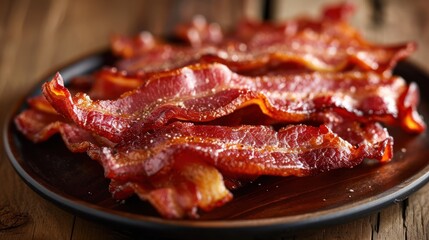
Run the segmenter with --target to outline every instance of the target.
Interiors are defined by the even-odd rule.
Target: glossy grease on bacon
[[[72,96],[64,86],[60,74],[56,75],[52,81],[43,85],[43,94],[57,111],[83,128],[96,133],[114,142],[119,142],[124,139],[132,137],[133,133],[159,128],[171,121],[178,120],[196,122],[207,122],[233,113],[239,109],[253,104],[258,105],[264,115],[268,116],[275,122],[294,123],[311,120],[315,114],[333,112],[361,122],[374,121],[381,121],[387,124],[400,125],[406,130],[412,132],[421,132],[425,128],[419,116],[415,111],[417,101],[407,101],[409,106],[405,107],[404,99],[418,99],[418,91],[408,91],[413,85],[408,86],[401,77],[385,77],[371,72],[325,73],[309,73],[279,76],[247,77],[235,74],[222,64],[209,64],[205,65],[194,65],[150,76],[140,88],[129,92],[114,100],[93,101],[86,95],[82,93]]]

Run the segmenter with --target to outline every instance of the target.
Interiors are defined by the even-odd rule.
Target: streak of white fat
[[[183,101],[178,101],[177,103],[176,101],[176,106],[182,108],[186,108],[186,107]]]
[[[273,100],[279,99],[281,100],[285,99],[292,100],[297,100],[306,99],[317,96],[318,95],[310,93],[304,92],[297,92],[287,91],[289,92],[283,91],[285,92],[279,91],[261,91],[261,93],[267,97],[268,97],[268,101]]]
[[[308,63],[311,63],[312,66],[317,66],[317,68],[328,69],[331,67],[329,65],[322,61],[318,58],[311,54],[304,54],[303,57],[304,61]]]
[[[378,85],[378,84],[380,81],[380,76],[372,73],[368,73],[367,75],[366,73],[366,78],[368,83],[366,84],[371,85]],[[355,72],[354,71],[353,76],[356,78],[362,78],[362,73]]]
[[[354,97],[344,93],[340,92],[336,93],[332,93],[332,100],[335,106],[340,106],[345,109],[349,112],[353,112],[356,110],[355,107],[357,103],[358,99],[357,99]]]
[[[378,92],[379,96],[382,96],[384,101],[386,104],[387,111],[396,115],[398,114],[398,110],[397,105],[396,98],[388,97],[383,97],[386,96],[391,96],[395,94],[395,93],[392,92],[392,89],[384,87],[380,88],[379,87]]]
[[[379,66],[379,65],[376,61],[376,60],[371,57],[367,52],[363,51],[358,51],[355,56],[367,64],[373,69],[377,69]]]

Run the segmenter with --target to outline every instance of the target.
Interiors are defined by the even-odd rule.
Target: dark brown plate
[[[6,149],[11,162],[18,173],[31,188],[49,200],[77,214],[130,229],[137,229],[142,232],[160,235],[197,237],[217,236],[242,237],[260,234],[276,233],[337,223],[373,212],[389,204],[403,200],[427,182],[429,178],[429,143],[427,133],[415,136],[406,134],[398,129],[391,129],[391,133],[395,138],[395,151],[393,160],[387,164],[376,164],[367,162],[355,168],[337,170],[315,176],[299,178],[295,177],[263,177],[249,185],[233,193],[235,198],[227,204],[210,212],[202,212],[199,220],[167,220],[160,217],[148,203],[132,198],[122,203],[113,200],[108,191],[108,182],[103,176],[103,168],[84,154],[72,154],[67,150],[59,137],[55,137],[45,143],[34,144],[27,140],[18,132],[13,123],[14,116],[26,106],[24,99],[31,95],[40,94],[40,83],[34,90],[22,99],[12,111],[5,126],[3,135]],[[88,73],[112,61],[110,53],[104,52],[80,60],[60,70],[66,81],[75,76]],[[397,66],[396,73],[409,80],[417,81],[421,89],[428,89],[429,77],[415,66],[406,62]],[[428,96],[423,96],[419,109],[425,119],[429,119]],[[49,76],[42,81],[50,80]]]

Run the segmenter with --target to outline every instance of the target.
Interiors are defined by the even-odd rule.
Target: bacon
[[[115,68],[104,68],[98,71],[93,74],[93,84],[91,88],[88,93],[89,96],[94,99],[113,99],[117,98],[122,94],[126,92],[137,88],[144,83],[144,79],[148,77],[148,74],[144,75],[138,73],[134,74],[130,74],[124,71],[119,71]]]
[[[176,37],[189,43],[191,47],[196,48],[203,46],[220,44],[224,41],[228,42],[232,40],[237,41],[246,42],[257,34],[264,35],[275,35],[279,34],[283,36],[292,35],[305,29],[315,30],[320,32],[323,24],[332,23],[345,22],[350,15],[354,12],[354,6],[350,3],[336,4],[338,5],[327,6],[323,11],[321,18],[315,20],[307,18],[295,19],[287,21],[280,24],[266,23],[262,23],[254,21],[246,20],[240,22],[231,36],[225,36],[218,24],[214,23],[209,24],[203,16],[199,15],[195,16],[189,23],[179,24],[175,29],[175,33]],[[111,39],[111,48],[115,54],[124,58],[128,58],[146,54],[151,50],[156,49],[169,48],[169,44],[161,40],[157,39],[149,32],[145,31],[131,38],[119,35],[114,35]],[[343,31],[343,33],[355,32],[348,26],[348,31]]]
[[[39,111],[51,114],[57,114],[57,112],[56,111],[46,99],[43,95],[38,95],[28,99],[27,102],[29,105],[29,107]]]
[[[193,47],[199,47],[203,45],[212,44],[216,44],[220,43],[223,39],[223,33],[219,24],[215,23],[208,23],[204,16],[198,15],[193,18],[191,22],[187,24],[181,24],[176,27],[175,32],[177,37],[184,40],[189,43]]]
[[[155,39],[153,35],[149,32],[142,32],[133,38],[128,38],[120,35],[116,35],[112,36],[111,41],[111,48],[114,54],[127,58],[134,56],[137,52],[140,54],[146,53],[149,50],[159,46],[163,47],[168,45],[160,43],[160,41]]]
[[[97,146],[113,146],[113,144],[107,140],[97,136],[71,123],[69,123],[57,114],[51,114],[33,109],[27,109],[18,115],[15,119],[15,124],[20,131],[22,133],[29,139],[34,142],[37,143],[45,141],[55,134],[59,133],[68,149],[72,152],[85,152],[92,147]]]
[[[204,63],[220,62],[226,65],[235,71],[245,73],[263,67],[274,66],[279,63],[292,64],[298,64],[311,70],[326,71],[338,71],[355,67],[365,70],[372,70],[377,72],[389,74],[397,62],[405,58],[415,51],[416,46],[413,42],[392,46],[375,46],[359,44],[350,39],[339,42],[337,38],[326,36],[328,34],[315,34],[311,32],[303,32],[302,34],[289,38],[266,39],[262,40],[256,39],[249,45],[237,43],[224,48],[212,46],[197,49],[180,47],[169,47],[152,49],[145,54],[128,59],[121,60],[117,65],[122,70],[132,71],[155,72],[174,69],[197,62]]]
[[[346,1],[338,4],[328,5],[323,8],[323,14],[322,14],[324,19],[328,19],[334,21],[345,21],[349,19],[349,18],[355,11],[356,10],[355,5],[348,1]]]
[[[60,73],[42,86],[43,95],[28,99],[29,108],[20,113],[15,119],[16,126],[27,138],[36,143],[46,140],[57,133],[72,152],[84,152],[103,166],[105,177],[111,181],[109,189],[114,199],[123,200],[135,195],[148,202],[165,218],[197,218],[200,210],[209,211],[233,199],[231,191],[262,175],[302,177],[340,168],[352,168],[368,158],[383,163],[391,161],[393,153],[393,139],[381,124],[400,127],[409,133],[422,133],[426,126],[416,109],[419,102],[419,89],[415,83],[406,83],[401,77],[393,76],[391,71],[398,61],[406,57],[416,49],[412,42],[391,46],[374,45],[367,41],[345,21],[354,9],[349,2],[325,8],[320,19],[301,18],[279,23],[266,23],[242,21],[232,33],[224,34],[218,25],[208,23],[203,17],[197,17],[189,24],[179,25],[176,29],[176,36],[185,42],[171,44],[156,38],[148,32],[132,38],[113,36],[112,51],[121,58],[115,67],[101,69],[90,75],[76,78],[66,88]]]
[[[140,71],[147,73],[169,70],[200,62],[210,63],[219,62],[228,66],[233,70],[244,74],[248,71],[275,66],[279,64],[294,65],[298,64],[310,70],[331,71],[338,71],[353,68],[375,71],[381,73],[390,74],[397,62],[405,58],[415,51],[416,45],[412,42],[388,46],[379,46],[366,42],[357,31],[345,21],[354,10],[354,6],[350,2],[326,7],[320,19],[301,18],[279,23],[262,23],[247,20],[240,22],[235,30],[231,34],[224,37],[219,27],[215,24],[208,24],[204,18],[198,16],[189,24],[180,25],[176,31],[179,38],[186,39],[191,45],[170,44],[157,40],[150,34],[146,32],[130,38],[119,36],[114,37],[111,44],[114,53],[125,58],[117,63],[119,69],[133,72]]]
[[[135,193],[143,200],[149,201],[158,211],[163,217],[170,218],[182,218],[187,216],[193,218],[198,218],[197,210],[201,209],[205,211],[209,211],[214,208],[223,205],[232,199],[232,195],[225,186],[222,175],[216,168],[200,161],[191,162],[186,159],[182,159],[172,166],[171,170],[157,174],[144,180],[123,183],[113,180],[109,188],[115,199],[125,199]]]
[[[324,125],[317,127],[299,125],[286,127],[277,132],[267,126],[244,126],[238,127],[195,125],[188,123],[175,122],[157,131],[143,134],[134,141],[123,143],[114,148],[101,148],[97,154],[104,168],[106,177],[112,179],[110,190],[115,198],[126,199],[135,192],[139,197],[152,203],[163,216],[168,218],[195,217],[197,206],[209,211],[212,206],[223,204],[232,197],[226,189],[219,171],[224,174],[251,175],[304,176],[333,169],[353,167],[361,163],[364,158],[372,158],[383,162],[391,160],[393,139],[378,125],[367,126],[379,133],[370,138],[365,138],[357,144],[353,145],[341,138]],[[357,136],[367,136],[366,128],[355,128],[350,130]],[[205,196],[203,200],[194,196]]]
[[[35,143],[39,143],[47,140],[55,134],[59,133],[68,149],[72,152],[86,152],[90,147],[99,146],[114,146],[113,143],[95,134],[85,130],[72,123],[70,120],[64,118],[55,111],[42,94],[28,99],[29,108],[25,110],[15,117],[14,122],[19,131],[27,137],[27,138]]]
[[[128,93],[113,101],[93,101],[82,93],[72,97],[65,87],[59,74],[50,82],[43,85],[43,93],[55,109],[65,117],[71,119],[78,125],[87,130],[92,131],[114,142],[118,142],[135,132],[145,131],[162,126],[175,119],[196,122],[208,122],[232,113],[238,109],[254,104],[259,106],[263,114],[270,117],[275,122],[298,122],[311,120],[318,112],[336,112],[340,115],[364,122],[377,120],[391,125],[402,125],[405,130],[412,132],[420,132],[426,128],[417,113],[413,112],[400,113],[405,103],[399,100],[414,98],[403,94],[417,94],[417,91],[408,91],[409,87],[401,77],[384,77],[371,73],[350,72],[346,73],[313,73],[309,74],[262,77],[246,77],[232,73],[226,66],[219,64],[210,65],[195,65],[151,76],[140,88]],[[416,101],[408,101],[412,105],[406,109],[415,109]],[[408,124],[409,119],[413,124]]]
[[[405,58],[415,51],[416,45],[412,42],[388,46],[379,46],[366,42],[355,29],[343,20],[354,10],[350,4],[343,4],[326,8],[324,15],[321,19],[315,20],[306,18],[296,19],[278,24],[247,21],[242,21],[231,35],[227,36],[222,39],[220,30],[212,30],[218,28],[208,24],[204,19],[198,18],[189,25],[180,26],[178,31],[180,38],[187,38],[191,46],[164,43],[159,41],[149,41],[153,44],[147,44],[148,40],[139,35],[133,38],[118,37],[111,43],[115,53],[126,58],[117,64],[120,69],[134,72],[141,71],[147,73],[174,69],[190,64],[219,62],[226,65],[236,72],[244,73],[260,68],[267,68],[281,64],[301,65],[310,70],[327,71],[340,71],[346,69],[356,68],[390,74],[397,62]]]
[[[390,161],[392,137],[388,137],[370,145],[366,140],[354,146],[337,135],[324,125],[317,127],[305,125],[293,125],[283,128],[278,133],[268,126],[249,126],[245,125],[237,127],[202,125],[195,125],[190,123],[175,122],[156,131],[143,133],[136,140],[122,143],[113,149],[103,147],[101,161],[104,167],[106,176],[118,180],[137,180],[142,177],[151,176],[165,169],[172,161],[174,154],[197,155],[206,162],[217,167],[221,171],[239,174],[255,175],[304,176],[337,168],[352,167],[358,164],[365,158],[370,158],[382,161]]]

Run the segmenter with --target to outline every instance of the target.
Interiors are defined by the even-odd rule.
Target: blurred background
[[[279,21],[303,14],[314,16],[318,15],[320,8],[328,3],[340,2],[336,0],[241,0],[237,1],[221,0],[181,0],[177,1],[159,0],[155,1],[143,0],[129,0],[125,2],[120,0],[0,0],[0,84],[6,84],[6,79],[22,77],[31,81],[40,78],[42,74],[62,63],[99,49],[107,47],[109,38],[113,33],[134,34],[143,30],[151,31],[156,35],[164,35],[170,33],[176,23],[190,20],[195,14],[202,14],[210,21],[216,21],[225,29],[232,27],[238,20],[244,18],[260,19],[268,17],[274,21]],[[423,64],[429,43],[429,0],[358,0],[353,2],[357,7],[357,12],[352,19],[352,24],[360,30],[366,38],[374,42],[391,43],[401,41],[414,40],[418,42],[421,50],[412,57]],[[16,64],[25,67],[25,71],[12,72]]]
[[[169,1],[165,0],[38,0],[0,0],[0,124],[3,126],[8,109],[43,77],[68,63],[81,57],[107,48],[111,34],[121,34],[132,35],[144,30],[150,31],[157,35],[168,35],[176,23],[188,21],[196,14],[204,15],[210,21],[218,22],[225,29],[231,28],[239,19],[246,18],[279,21],[300,15],[317,16],[322,6],[340,1],[336,0],[190,0]],[[1,149],[0,172],[0,238],[11,239],[48,239],[73,239],[89,239],[106,230],[97,225],[75,217],[55,207],[41,198],[24,185],[8,162],[2,147]],[[352,25],[359,29],[367,40],[379,43],[394,43],[413,40],[419,44],[419,49],[410,59],[429,73],[429,0],[356,0],[357,12],[351,20]],[[370,217],[351,222],[347,228],[336,227],[319,232],[317,236],[348,236],[348,234],[371,237],[374,231],[367,232],[363,227]],[[402,206],[395,205],[383,212],[384,220],[396,224],[396,217],[401,220]],[[427,186],[416,194],[416,201],[427,199],[428,188]],[[403,232],[397,234],[394,232],[389,239],[398,239],[394,236],[403,236]],[[119,237],[113,234],[112,240]],[[386,232],[391,230],[387,224]],[[420,89],[424,92],[428,89]]]

